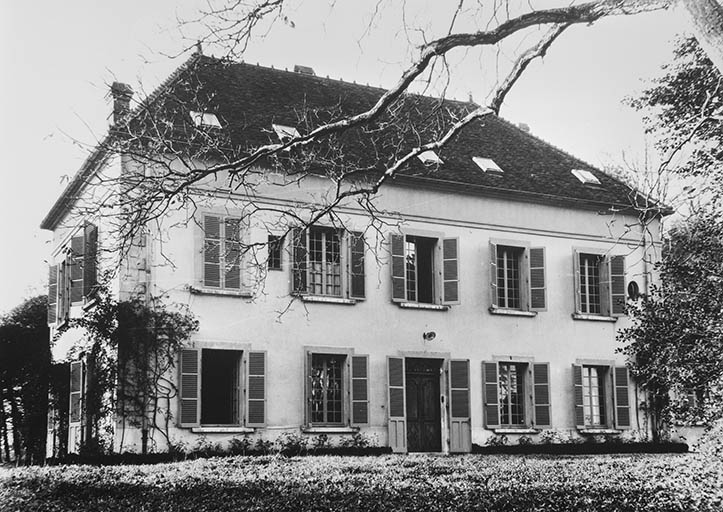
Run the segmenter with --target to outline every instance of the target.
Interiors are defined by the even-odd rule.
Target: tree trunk
[[[694,35],[699,43],[718,70],[723,74],[723,5],[717,0],[679,0],[680,4],[688,15],[690,19]]]
[[[13,440],[13,455],[17,465],[20,461],[22,452],[22,435],[21,431],[22,423],[22,419],[12,387],[8,388],[8,399],[10,403]]]

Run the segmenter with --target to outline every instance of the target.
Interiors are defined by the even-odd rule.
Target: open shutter
[[[292,228],[292,242],[291,289],[292,293],[299,294],[306,293],[307,289],[307,242],[306,244],[307,233],[300,228]]]
[[[491,305],[494,309],[498,306],[497,275],[497,244],[490,242],[490,283]]]
[[[97,259],[98,237],[98,230],[96,226],[88,222],[84,228],[84,247],[83,288],[83,296],[88,297],[93,296],[97,282]]]
[[[179,423],[179,427],[193,427],[199,425],[200,395],[200,350],[194,349],[181,349],[180,354]]]
[[[233,290],[240,290],[241,286],[242,250],[241,246],[242,234],[242,227],[241,220],[237,218],[225,218],[224,223],[223,262],[223,288]]]
[[[261,351],[257,352],[248,352],[248,358],[247,381],[247,419],[246,426],[253,427],[262,427],[266,425],[266,352]]]
[[[619,429],[626,429],[631,427],[629,392],[629,379],[628,368],[624,366],[616,366],[614,369],[614,378],[615,418],[615,427]]]
[[[204,218],[204,235],[203,258],[204,263],[203,276],[203,285],[207,287],[221,288],[221,264],[220,255],[221,247],[220,218],[217,216],[206,215]]]
[[[349,260],[350,264],[348,273],[349,279],[349,297],[355,299],[365,299],[365,265],[364,261],[365,245],[363,233],[359,232],[351,232],[349,235]]]
[[[405,235],[391,234],[391,266],[392,288],[392,301],[397,302],[404,302],[406,299],[405,261]]]
[[[583,394],[582,371],[582,366],[573,364],[572,367],[573,389],[574,398],[573,402],[574,408],[574,417],[576,428],[584,428],[585,426],[584,410],[583,405]]]
[[[70,363],[69,412],[69,420],[71,424],[77,423],[81,423],[82,409],[83,375],[83,365],[82,361],[74,361]]]
[[[550,385],[549,382],[550,378],[549,363],[533,363],[533,390],[534,412],[534,426],[537,428],[551,428],[551,423]]]
[[[56,322],[57,318],[58,285],[58,265],[49,265],[48,288],[48,297],[47,320],[48,324],[52,324]]]
[[[498,364],[495,362],[488,362],[482,361],[482,374],[484,398],[484,424],[487,429],[494,429],[500,427],[498,380]]]
[[[405,391],[405,361],[403,357],[387,357],[388,379],[388,433],[390,446],[394,452],[403,453],[407,453],[406,414]]]
[[[610,283],[611,311],[611,316],[623,316],[625,313],[626,295],[625,276],[625,256],[612,256],[610,259]]]
[[[574,293],[574,297],[575,313],[582,313],[581,301],[580,288],[581,284],[580,271],[580,252],[577,250],[573,250],[573,273],[574,281],[573,285]]]
[[[451,360],[449,368],[450,390],[450,452],[455,453],[467,453],[471,451],[470,393],[470,361],[466,360]]]
[[[530,309],[533,311],[546,311],[546,286],[545,263],[545,249],[541,247],[539,248],[530,248],[529,252],[530,256],[529,260],[530,270]]]
[[[69,314],[70,292],[70,280],[68,274],[71,263],[70,264],[71,256],[67,253],[64,259],[58,266],[58,306],[58,319],[62,321],[66,320]]]
[[[71,239],[71,264],[70,301],[72,303],[82,302],[84,286],[83,287],[84,267],[84,236],[78,236]]]
[[[369,423],[368,374],[368,355],[353,355],[351,363],[351,421],[352,425],[365,425]]]
[[[458,238],[445,238],[442,242],[443,294],[442,303],[446,305],[460,304],[459,287],[459,254],[458,256],[459,243]]]
[[[610,263],[610,259],[601,255],[597,258],[600,278],[600,296],[601,314],[604,316],[612,316],[611,305],[611,284]]]

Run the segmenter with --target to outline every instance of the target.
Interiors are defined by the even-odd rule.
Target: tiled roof
[[[185,64],[133,114],[128,127],[137,134],[149,123],[148,111],[156,118],[159,114],[168,120],[165,136],[174,139],[181,150],[191,141],[199,145],[208,134],[219,139],[219,144],[232,152],[231,157],[242,155],[260,145],[279,142],[271,124],[295,127],[302,135],[320,124],[369,109],[386,90],[379,88],[244,63],[235,63],[197,55]],[[401,170],[399,183],[503,196],[521,200],[597,209],[630,207],[635,193],[620,181],[492,114],[474,121],[438,152],[443,164],[425,165],[416,158]],[[309,155],[313,156],[315,170],[333,171],[334,166],[359,167],[376,176],[404,152],[430,141],[448,128],[449,124],[477,107],[474,103],[453,101],[408,94],[394,105],[393,113],[385,115],[370,128],[355,128],[323,142],[310,144],[283,154],[275,162],[291,169]],[[200,132],[191,118],[191,111],[215,113],[223,128]],[[592,171],[602,184],[596,186],[584,185],[571,172],[574,168]],[[504,173],[484,172],[473,162],[472,157],[491,158]],[[51,212],[42,225],[52,229]]]

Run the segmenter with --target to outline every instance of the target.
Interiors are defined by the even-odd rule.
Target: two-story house
[[[339,188],[338,169],[359,169],[360,183],[387,168],[391,148],[414,149],[413,126],[431,130],[429,119],[455,119],[476,105],[410,95],[400,110],[410,125],[380,126],[318,146],[308,145],[253,164],[253,195],[220,172],[209,174],[189,189],[190,201],[164,212],[163,227],[149,226],[144,241],[121,263],[110,285],[120,298],[151,295],[188,306],[201,327],[179,354],[171,380],[177,391],[168,402],[171,440],[193,444],[200,436],[223,444],[235,437],[271,440],[286,432],[307,436],[328,435],[332,442],[356,432],[395,451],[467,452],[494,436],[505,435],[513,444],[523,435],[539,441],[541,431],[554,430],[565,436],[618,435],[628,429],[644,430],[643,396],[636,388],[617,349],[616,330],[626,325],[624,305],[650,288],[661,211],[638,209],[639,195],[623,183],[492,114],[473,122],[441,149],[416,156],[367,203],[352,197],[309,226],[305,221]],[[242,63],[229,63],[197,55],[182,67],[148,101],[173,101],[171,129],[217,136],[238,153],[308,132],[313,119],[322,121],[372,106],[383,90],[320,77],[307,68],[287,71]],[[89,159],[41,224],[54,232],[55,249],[49,289],[51,326],[93,305],[84,299],[98,278],[94,255],[112,227],[107,218],[94,219],[92,212],[72,215],[91,189],[98,172],[122,174],[138,163],[124,155],[112,155],[101,146]],[[83,364],[77,362],[70,373],[71,447],[82,437]],[[130,89],[115,84],[116,108],[130,125],[148,109],[146,105],[126,113]],[[141,433],[126,424],[115,449],[138,449]],[[177,154],[162,154],[168,168],[181,169]],[[297,172],[301,160],[319,165],[310,172]],[[210,151],[209,163],[224,160]],[[72,333],[57,344],[68,347]]]

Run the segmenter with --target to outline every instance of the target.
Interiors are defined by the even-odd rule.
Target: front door
[[[408,452],[436,452],[441,451],[441,420],[440,397],[440,376],[441,360],[433,359],[406,358],[405,368],[406,378],[406,404]]]

